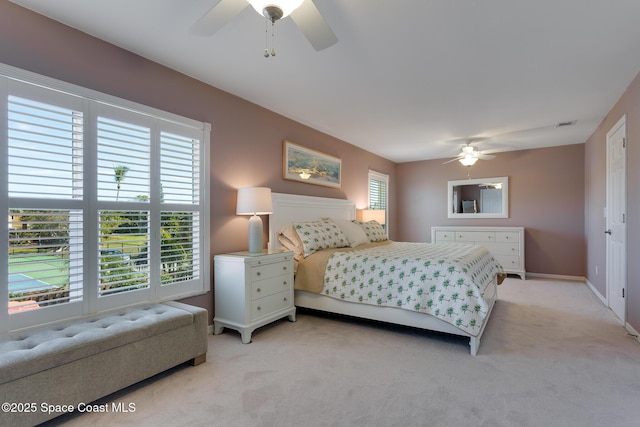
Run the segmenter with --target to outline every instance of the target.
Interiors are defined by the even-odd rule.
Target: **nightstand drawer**
[[[292,306],[291,291],[285,291],[253,301],[251,305],[251,321],[255,320],[263,316],[266,316],[278,311],[288,308]]]
[[[268,279],[252,282],[251,287],[251,296],[252,300],[262,298],[273,294],[291,289],[290,275],[287,274]]]
[[[284,261],[275,263],[258,265],[253,265],[251,268],[251,279],[252,281],[265,279],[278,276],[289,273],[290,267],[290,261]]]

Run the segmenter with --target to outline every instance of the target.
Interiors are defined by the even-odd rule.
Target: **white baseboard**
[[[553,274],[535,273],[527,272],[525,277],[537,277],[549,279],[562,280],[576,281],[585,282],[586,278],[582,276],[555,275]]]
[[[586,280],[586,283],[596,297],[606,306],[608,306],[606,297],[600,294],[600,292],[589,282],[591,281]]]

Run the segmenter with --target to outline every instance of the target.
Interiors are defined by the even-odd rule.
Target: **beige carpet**
[[[51,425],[106,426],[506,426],[640,426],[640,343],[625,330],[584,284],[573,282],[509,278],[499,288],[499,299],[476,357],[469,356],[467,339],[358,321],[300,313],[296,324],[283,320],[254,333],[252,344],[242,345],[238,334],[227,330],[221,336],[210,336],[208,362],[197,367],[182,366],[100,401],[110,408],[112,404],[135,405],[135,412],[70,415],[59,418]]]

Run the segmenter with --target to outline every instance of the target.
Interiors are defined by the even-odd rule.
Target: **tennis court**
[[[20,293],[31,292],[41,290],[45,290],[55,288],[57,287],[55,286],[40,280],[32,278],[23,274],[17,273],[9,274],[9,293]]]

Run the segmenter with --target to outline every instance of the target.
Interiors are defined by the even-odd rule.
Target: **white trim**
[[[587,285],[596,297],[601,301],[603,305],[607,306],[607,301],[606,297],[601,294],[600,293],[587,278],[585,281]]]
[[[526,274],[527,277],[537,277],[551,279],[573,281],[586,282],[586,277],[582,276],[558,275],[554,274],[536,273],[528,272]]]

